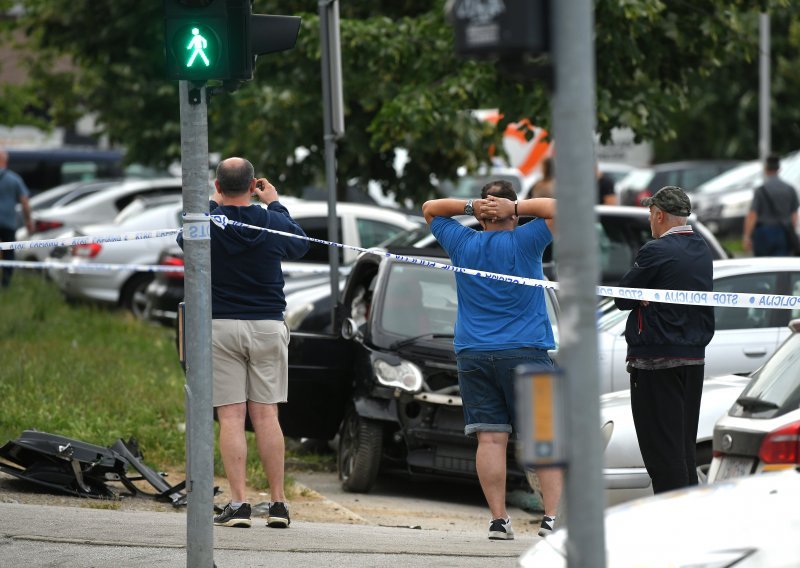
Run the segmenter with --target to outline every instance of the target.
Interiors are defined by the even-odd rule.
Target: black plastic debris
[[[119,499],[119,493],[107,485],[108,482],[120,482],[133,495],[145,495],[178,507],[186,505],[185,480],[173,486],[167,483],[163,476],[144,464],[137,442],[133,437],[126,442],[121,437],[111,447],[102,447],[74,439],[35,430],[25,430],[19,438],[8,442],[0,448],[0,457],[8,463],[0,462],[0,471],[27,481],[76,496],[100,499]],[[133,483],[145,480],[156,490],[152,493],[144,491]]]

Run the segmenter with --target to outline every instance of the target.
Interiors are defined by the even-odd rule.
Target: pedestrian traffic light
[[[202,81],[211,80],[234,81],[252,80],[257,55],[293,49],[299,31],[300,17],[252,14],[252,0],[164,0],[165,20],[166,75],[170,79]]]
[[[171,79],[203,81],[213,79],[227,79],[230,73],[230,53],[227,5],[227,0],[164,0],[165,12],[165,31],[166,69],[167,77]]]

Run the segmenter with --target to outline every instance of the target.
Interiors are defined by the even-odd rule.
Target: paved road
[[[384,479],[370,495],[345,494],[339,490],[333,474],[304,474],[295,476],[300,482],[320,493],[332,504],[360,516],[367,524],[314,523],[294,520],[289,530],[268,529],[262,522],[255,522],[251,530],[216,528],[214,532],[214,559],[218,567],[280,566],[376,567],[406,568],[516,566],[518,555],[540,539],[527,531],[523,519],[532,519],[531,515],[512,509],[518,535],[517,540],[505,542],[490,541],[486,538],[487,516],[479,489],[475,486],[439,482],[424,484],[391,478]],[[91,508],[92,502],[87,501],[88,507],[63,507],[0,503],[0,565],[34,567],[101,567],[121,565],[132,567],[157,566],[186,567],[186,517],[183,513],[122,511]],[[385,519],[391,519],[391,526],[382,526]]]

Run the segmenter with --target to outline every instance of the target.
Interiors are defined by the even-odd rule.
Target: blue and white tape
[[[693,291],[627,288],[608,286],[597,286],[597,295],[643,301],[709,306],[778,309],[791,309],[800,307],[800,297],[784,295]],[[416,257],[395,254],[381,249],[369,249],[305,236],[252,225],[229,219],[223,215],[207,215],[214,224],[223,229],[230,225],[257,230],[325,245],[393,258],[399,261],[508,283],[554,289],[560,288],[557,282],[476,270]],[[121,242],[163,237],[178,234],[179,228],[153,231],[142,231],[100,236],[54,239],[43,241],[23,241],[0,243],[0,250],[22,250],[30,248],[58,247],[98,243]],[[156,272],[179,272],[182,268],[153,265],[137,265],[115,264],[0,261],[0,266],[12,266],[22,268],[40,268],[67,269],[72,271],[93,270],[130,270]],[[320,272],[315,269],[310,269],[306,272]]]
[[[16,261],[0,260],[0,267],[6,266],[16,268],[47,269],[65,270],[74,273],[82,272],[109,271],[162,272],[184,272],[184,266],[151,265],[133,264],[91,263],[87,263],[47,261]]]

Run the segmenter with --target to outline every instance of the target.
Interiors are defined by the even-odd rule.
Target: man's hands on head
[[[514,202],[508,199],[490,195],[485,199],[475,200],[474,204],[475,210],[475,215],[479,220],[490,221],[494,222],[503,220],[514,217]]]
[[[265,178],[258,178],[255,185],[254,194],[257,195],[260,201],[268,205],[272,202],[279,200],[276,188]]]

